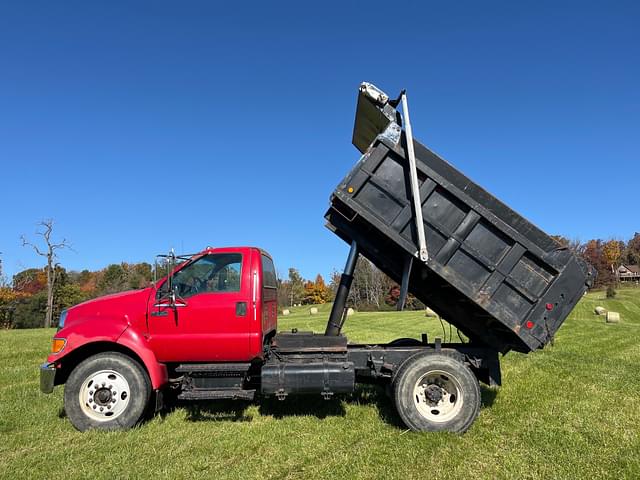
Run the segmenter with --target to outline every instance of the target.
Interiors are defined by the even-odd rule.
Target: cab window
[[[204,256],[183,268],[174,275],[173,284],[176,294],[184,298],[202,293],[235,292],[240,292],[242,255],[234,252],[229,254],[212,254]]]
[[[263,286],[269,288],[277,288],[277,278],[275,269],[272,259],[262,253],[261,257],[262,259],[263,281]]]

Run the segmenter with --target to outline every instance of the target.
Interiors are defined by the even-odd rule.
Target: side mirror
[[[176,293],[177,288],[174,284],[174,271],[178,261],[187,261],[193,256],[177,256],[172,248],[168,255],[156,255],[153,286],[156,287],[156,303],[154,307],[176,308],[187,306],[187,302]],[[159,269],[166,271],[166,281],[157,289],[157,282],[160,280],[157,275]]]

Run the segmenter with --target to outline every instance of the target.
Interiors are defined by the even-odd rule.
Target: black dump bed
[[[409,281],[409,291],[475,342],[489,346],[503,352],[511,350],[526,352],[543,347],[553,336],[593,280],[592,268],[583,261],[417,141],[414,145],[428,256],[426,263],[418,258],[418,240],[409,179],[409,164],[404,148],[406,144],[400,116],[386,95],[370,84],[363,84],[359,92],[353,143],[364,155],[335,190],[326,216],[327,226],[346,242],[356,241],[362,254],[399,284],[408,259],[414,256]]]

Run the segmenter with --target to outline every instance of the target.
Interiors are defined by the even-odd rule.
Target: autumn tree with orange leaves
[[[318,274],[314,282],[308,281],[305,284],[305,295],[303,301],[304,304],[322,304],[327,302],[331,295],[330,289],[327,286],[322,276]]]

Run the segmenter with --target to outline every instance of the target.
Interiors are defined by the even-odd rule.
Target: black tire
[[[388,347],[409,347],[422,346],[423,344],[421,341],[414,338],[399,338],[392,341],[387,344]]]
[[[89,357],[75,367],[66,383],[64,393],[64,405],[66,413],[74,427],[80,431],[92,429],[109,430],[118,430],[131,428],[141,420],[149,403],[151,388],[149,376],[141,365],[126,355],[116,352],[105,352]]]
[[[419,354],[410,358],[400,367],[393,381],[393,397],[398,413],[406,426],[415,431],[444,431],[463,433],[472,425],[479,413],[481,402],[479,383],[472,371],[462,362],[452,357],[441,354]]]

